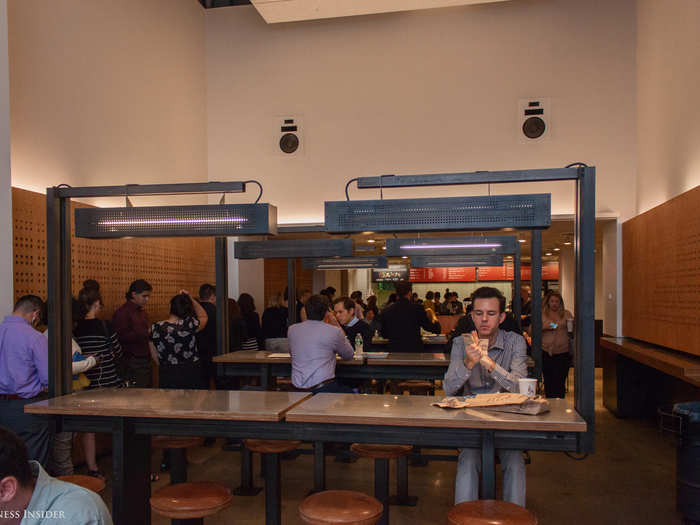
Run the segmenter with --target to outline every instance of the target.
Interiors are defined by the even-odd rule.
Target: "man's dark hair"
[[[351,298],[347,297],[339,297],[333,301],[333,305],[337,304],[342,303],[345,310],[350,311],[354,311],[355,305],[355,303]]]
[[[329,310],[329,299],[324,295],[312,295],[306,302],[304,306],[307,314],[307,318],[310,320],[322,321]]]
[[[432,300],[434,296],[434,293],[432,291],[428,291],[426,294],[426,299],[428,300]]]
[[[174,315],[179,318],[182,319],[195,316],[192,300],[187,294],[178,294],[173,297],[170,302],[170,314]]]
[[[98,291],[100,290],[100,285],[98,281],[94,279],[88,279],[83,282],[83,288],[88,289],[94,289]]]
[[[440,297],[440,292],[437,292],[437,290],[434,294],[434,299],[437,301],[439,301]]]
[[[126,294],[127,300],[133,299],[133,295],[134,293],[138,294],[147,291],[152,291],[152,287],[145,279],[139,279],[132,282]]]
[[[29,463],[27,447],[17,434],[6,428],[0,426],[0,479],[11,476],[16,478],[22,487],[27,487],[32,485],[32,475]]]
[[[398,281],[395,285],[395,289],[398,297],[403,298],[412,291],[412,286],[410,282],[404,281]]]
[[[350,296],[351,299],[355,301],[361,302],[362,300],[362,292],[360,291],[353,291]]]
[[[487,299],[494,298],[498,299],[499,303],[499,309],[500,313],[504,313],[506,300],[503,294],[497,288],[489,287],[480,287],[473,292],[471,296],[471,304],[474,305],[476,299]]]
[[[204,300],[208,300],[214,295],[216,295],[216,286],[206,283],[200,286],[199,291],[199,297]]]
[[[327,293],[331,296],[333,296],[336,292],[336,288],[332,287],[334,286],[330,286],[326,288]]]
[[[26,295],[21,297],[16,303],[13,310],[14,312],[22,314],[27,314],[32,313],[36,311],[41,311],[43,304],[42,299],[37,296],[33,295]]]

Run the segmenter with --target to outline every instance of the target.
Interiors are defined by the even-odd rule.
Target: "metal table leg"
[[[375,498],[381,502],[384,508],[381,519],[377,523],[377,525],[389,525],[389,496],[388,492],[389,484],[389,460],[385,458],[375,458],[375,467],[374,486]]]
[[[170,467],[170,483],[172,484],[183,483],[187,481],[187,471],[186,448],[179,448],[177,449],[169,449]]]
[[[419,497],[408,495],[408,456],[403,456],[398,458],[397,459],[397,495],[389,498],[389,505],[408,506],[416,506]]]
[[[242,442],[241,444],[241,464],[240,468],[241,472],[241,485],[233,491],[234,495],[243,496],[255,496],[263,489],[260,487],[255,487],[253,481],[252,454],[250,450],[246,448]]]
[[[314,492],[320,492],[326,490],[325,453],[325,443],[321,441],[316,441],[313,443],[314,455]]]
[[[495,462],[494,431],[490,430],[482,430],[482,499],[495,499]]]
[[[113,421],[112,435],[113,457],[113,473],[112,516],[115,523],[138,523],[146,525],[150,525],[151,519],[151,512],[149,502],[151,490],[150,478],[151,448],[149,435],[141,434],[135,434],[128,419],[116,417]]]
[[[262,454],[265,467],[265,503],[266,517],[265,521],[266,525],[281,525],[281,500],[280,461],[279,454],[275,453],[266,453]]]

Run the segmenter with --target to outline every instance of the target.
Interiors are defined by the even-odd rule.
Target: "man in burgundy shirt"
[[[113,318],[113,326],[117,334],[125,356],[126,378],[132,386],[143,388],[148,388],[152,386],[152,373],[151,354],[149,344],[149,337],[150,325],[144,308],[148,301],[153,287],[146,280],[140,279],[132,282],[126,295],[127,301],[115,311]]]

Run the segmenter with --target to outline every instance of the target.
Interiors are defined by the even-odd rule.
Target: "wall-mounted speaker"
[[[303,154],[302,126],[301,117],[297,116],[282,116],[277,119],[276,149],[279,154],[289,157]]]
[[[541,141],[547,138],[551,133],[551,116],[550,111],[551,107],[549,98],[529,98],[518,100],[518,122],[519,126],[517,131],[521,142],[526,142]]]

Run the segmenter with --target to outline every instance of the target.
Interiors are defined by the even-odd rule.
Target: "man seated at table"
[[[327,317],[336,324],[330,324],[323,321],[330,309],[330,303],[326,296],[318,295],[313,295],[307,301],[305,305],[307,320],[289,327],[288,336],[292,367],[292,383],[298,389],[315,393],[326,392],[347,393],[351,390],[335,380],[336,354],[347,360],[353,359],[353,348],[332,314]]]
[[[350,297],[341,297],[333,301],[333,307],[335,318],[338,322],[346,335],[349,342],[355,349],[356,336],[359,334],[362,338],[364,351],[369,351],[371,348],[373,335],[374,331],[366,321],[359,319],[355,316],[355,303]]]
[[[7,524],[37,525],[56,524],[76,525],[80,524],[99,525],[112,525],[110,514],[101,497],[94,492],[74,484],[61,481],[49,476],[38,462],[29,460],[26,445],[16,434],[0,426],[0,523]]]
[[[388,348],[390,352],[423,352],[423,344],[420,329],[422,328],[438,335],[441,331],[440,323],[431,321],[422,305],[410,302],[412,283],[401,281],[396,283],[397,302],[387,307],[380,313],[379,318],[381,325],[381,335],[389,340]]]
[[[444,378],[444,392],[450,396],[458,395],[463,390],[465,395],[483,393],[518,392],[518,379],[527,377],[526,358],[526,343],[522,335],[498,329],[505,316],[505,299],[499,290],[489,287],[481,287],[472,294],[473,308],[471,314],[479,339],[488,339],[488,353],[483,355],[477,345],[471,343],[471,336],[461,337],[456,337],[452,344],[451,361]],[[504,472],[504,499],[525,507],[526,480],[524,459],[520,450],[496,449]],[[455,493],[455,504],[478,499],[479,487],[479,474],[481,470],[481,449],[461,449],[458,464]]]

